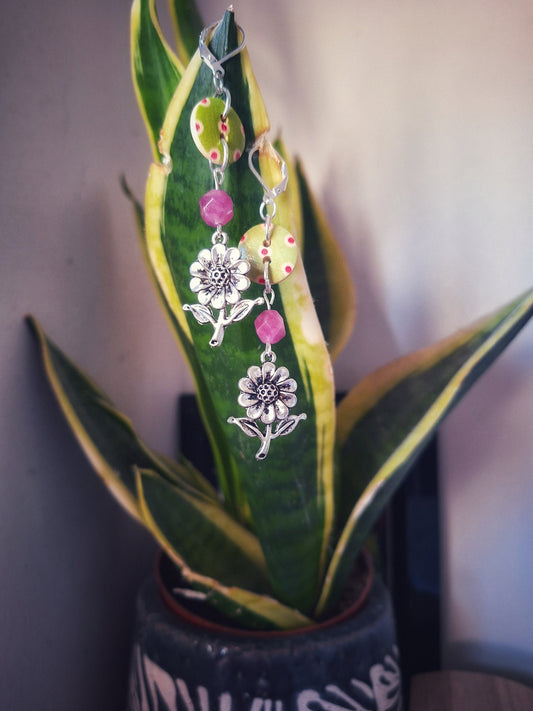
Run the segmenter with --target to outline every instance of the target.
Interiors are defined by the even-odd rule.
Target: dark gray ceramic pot
[[[133,652],[131,662],[128,711],[333,711],[396,711],[402,708],[400,674],[392,608],[388,592],[378,578],[373,578],[367,586],[365,598],[356,604],[357,612],[345,611],[341,617],[305,631],[286,633],[248,633],[195,619],[187,610],[184,616],[169,608],[154,579],[147,580],[139,593]]]

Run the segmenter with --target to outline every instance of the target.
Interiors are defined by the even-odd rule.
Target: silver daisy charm
[[[295,392],[297,388],[296,380],[289,377],[289,370],[285,367],[275,368],[275,355],[267,348],[262,357],[262,366],[251,366],[247,372],[247,377],[241,378],[238,384],[240,391],[238,399],[238,404],[246,408],[246,417],[240,418],[228,417],[229,424],[236,424],[248,437],[258,437],[262,444],[254,457],[258,460],[265,459],[269,451],[270,442],[280,436],[288,435],[295,429],[299,422],[307,417],[305,413],[297,415],[289,415],[289,410],[296,405],[297,399]],[[266,426],[263,432],[260,427],[259,422]],[[265,356],[271,360],[264,360]]]
[[[213,239],[222,237],[224,241],[214,243],[211,249],[201,249],[196,260],[190,267],[190,290],[197,294],[198,304],[184,304],[183,309],[192,313],[198,323],[203,324],[209,323],[215,328],[210,343],[211,347],[219,346],[222,342],[226,326],[245,318],[255,305],[264,303],[261,297],[251,300],[242,300],[241,293],[249,288],[250,280],[246,275],[250,268],[248,261],[242,258],[239,250],[234,247],[226,248],[227,237],[224,233],[216,232]],[[216,317],[213,310],[219,311]]]

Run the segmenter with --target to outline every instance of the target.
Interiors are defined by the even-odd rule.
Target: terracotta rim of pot
[[[187,608],[185,602],[179,602],[169,589],[165,581],[161,568],[166,558],[174,565],[162,549],[156,557],[154,573],[159,593],[168,609],[178,617],[198,627],[221,633],[251,638],[271,638],[302,634],[327,629],[345,621],[358,613],[365,605],[374,581],[374,569],[372,557],[366,549],[362,549],[357,563],[363,567],[364,582],[355,600],[338,613],[329,618],[306,627],[284,630],[254,630],[237,627],[204,618]]]

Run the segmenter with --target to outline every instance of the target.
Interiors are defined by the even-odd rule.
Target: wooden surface
[[[513,681],[490,675],[459,671],[443,671],[416,675],[412,678],[410,711],[533,711],[533,689]]]

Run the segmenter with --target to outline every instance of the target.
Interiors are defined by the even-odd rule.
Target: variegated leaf
[[[188,488],[216,502],[217,496],[213,488],[192,465],[173,462],[157,454],[147,447],[136,434],[129,420],[115,408],[110,400],[45,334],[36,319],[29,317],[28,323],[39,344],[45,373],[58,403],[81,447],[94,468],[115,497],[133,517],[139,518],[138,504],[136,494],[134,467],[150,467],[161,477],[183,488]]]
[[[312,624],[311,620],[295,610],[283,605],[268,595],[268,584],[261,551],[256,538],[229,518],[221,508],[183,492],[146,470],[137,470],[137,484],[141,513],[146,524],[165,551],[179,568],[183,577],[192,587],[205,593],[207,601],[224,614],[235,617],[249,628],[268,629],[298,628]],[[194,535],[188,534],[193,529]]]
[[[159,275],[155,272],[158,261],[150,259],[146,239],[144,210],[129,188],[123,177],[122,182],[123,190],[132,203],[142,251],[155,288],[174,334],[188,364],[197,390],[199,408],[212,451],[218,474],[218,480],[226,502],[235,517],[244,522],[247,518],[247,506],[242,489],[236,476],[233,461],[229,452],[228,444],[222,432],[220,423],[214,414],[212,399],[202,374],[200,366],[188,329],[184,329],[183,324],[176,315],[184,319],[183,310],[171,283],[165,281],[165,276],[168,272],[168,265],[160,258]]]
[[[188,63],[198,47],[198,42],[199,36],[204,26],[197,4],[194,0],[169,0],[169,6],[175,32],[178,55],[185,66]]]
[[[434,346],[407,356],[380,369],[366,378],[347,395],[338,408],[338,436],[341,472],[338,516],[339,535],[316,613],[321,615],[330,608],[339,595],[359,549],[363,544],[374,523],[407,473],[410,465],[444,418],[533,315],[533,289],[492,316]]]
[[[223,346],[214,351],[209,347],[210,330],[191,319],[182,326],[189,332],[204,379],[231,451],[235,452],[233,463],[250,509],[254,527],[261,541],[275,594],[285,603],[305,611],[311,609],[318,593],[318,583],[324,569],[333,515],[333,449],[334,427],[333,384],[329,358],[310,295],[304,271],[300,262],[289,279],[279,285],[276,307],[285,319],[288,335],[276,348],[279,364],[285,365],[299,384],[298,406],[307,413],[306,434],[296,439],[283,438],[273,444],[267,459],[259,463],[255,461],[255,443],[237,428],[228,425],[228,418],[239,416],[238,383],[250,366],[258,362],[260,353],[252,319],[247,318],[226,327]],[[211,234],[199,217],[197,201],[212,185],[212,177],[206,160],[197,150],[190,134],[190,114],[199,99],[213,94],[213,77],[196,54],[185,72],[169,108],[161,134],[160,149],[167,158],[165,165],[153,165],[147,187],[146,210],[147,246],[162,291],[171,302],[170,308],[181,324],[185,315],[180,305],[191,300],[189,266],[197,258],[198,248],[211,245]],[[249,63],[246,51],[226,62],[224,80],[230,91],[233,105],[244,125],[248,147],[268,128],[267,118]],[[227,228],[230,246],[237,244],[242,234],[258,219],[257,212],[263,191],[248,169],[244,158],[226,169],[224,188],[239,207]],[[224,56],[237,45],[237,33],[232,13],[228,13],[212,37],[211,50],[218,56]],[[280,197],[276,219],[290,226],[289,203]],[[269,156],[261,156],[261,172],[270,180]],[[259,298],[263,289],[253,283],[245,297]],[[288,501],[299,500],[299,506],[288,515],[284,514]]]
[[[294,232],[298,237],[304,265],[319,321],[332,359],[336,358],[346,344],[355,323],[356,311],[356,301],[355,288],[347,264],[324,213],[312,192],[300,161],[292,160],[284,143],[279,139],[275,145],[286,161],[289,169],[288,197],[294,217]]]
[[[133,81],[141,112],[146,124],[154,156],[159,159],[157,148],[159,135],[168,106],[183,72],[184,68],[168,45],[161,31],[156,13],[155,0],[134,0],[131,13],[131,53]]]

